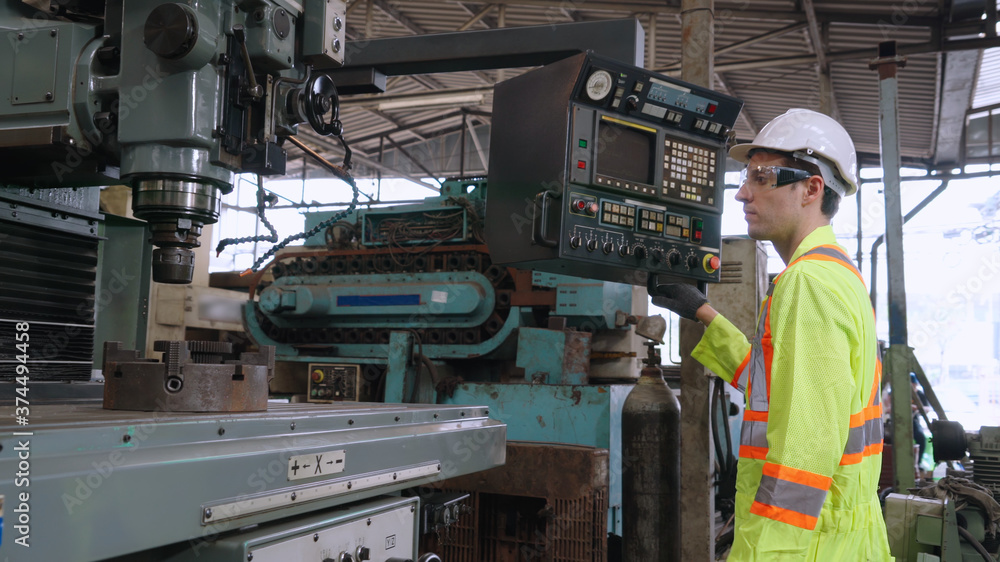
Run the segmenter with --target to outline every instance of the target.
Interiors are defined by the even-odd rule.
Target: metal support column
[[[714,560],[714,500],[713,475],[715,463],[710,430],[710,381],[702,365],[690,357],[690,353],[704,334],[704,327],[699,323],[682,319],[680,334],[681,372],[681,487],[680,496],[681,508],[682,560]],[[681,21],[682,27],[681,80],[712,89],[714,72],[714,0],[681,0]]]
[[[897,55],[895,41],[879,43],[877,58],[870,62],[870,68],[878,70],[880,94],[880,137],[885,205],[890,337],[890,344],[884,367],[893,389],[892,398],[894,485],[898,492],[914,486],[914,464],[909,373],[909,353],[907,337],[903,250],[903,218],[900,193],[900,170],[901,162],[899,145],[897,69],[905,65],[905,58]]]
[[[413,387],[416,383],[416,371],[413,359],[414,334],[410,332],[396,331],[390,333],[388,360],[386,375],[385,403],[404,403],[413,392]]]

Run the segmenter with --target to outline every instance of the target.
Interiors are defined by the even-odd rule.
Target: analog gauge
[[[590,75],[586,84],[586,92],[589,98],[595,101],[603,100],[610,93],[612,86],[612,78],[610,73],[604,70],[597,70]]]

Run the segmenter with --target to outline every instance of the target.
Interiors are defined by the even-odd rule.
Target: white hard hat
[[[731,148],[729,153],[732,158],[747,163],[751,150],[764,149],[788,153],[796,158],[817,164],[821,169],[825,183],[842,196],[853,195],[858,189],[857,158],[853,142],[844,127],[831,117],[808,109],[794,108],[772,120],[757,134],[752,143],[739,144]]]

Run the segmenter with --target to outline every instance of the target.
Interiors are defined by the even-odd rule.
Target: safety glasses
[[[814,174],[807,171],[793,168],[778,166],[763,165],[759,166],[749,166],[742,171],[740,181],[741,186],[745,184],[754,191],[763,191],[794,183],[807,179]]]

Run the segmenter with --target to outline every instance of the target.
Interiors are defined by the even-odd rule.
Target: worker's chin
[[[747,233],[750,238],[756,240],[768,240],[766,229],[762,228],[761,225],[756,224],[748,223]]]

